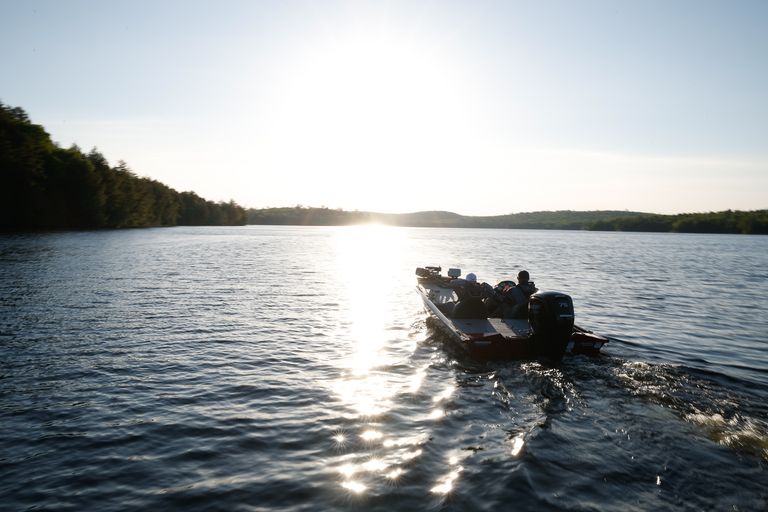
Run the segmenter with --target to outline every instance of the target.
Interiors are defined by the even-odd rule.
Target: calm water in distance
[[[765,511],[768,502],[768,237],[751,236],[361,227],[177,228],[0,236],[0,500],[3,510],[519,510],[625,511],[690,510]],[[570,357],[555,369],[533,361],[478,363],[455,351],[432,325],[414,291],[416,266],[459,267],[492,284],[527,268],[540,289],[565,291],[574,298],[578,325],[613,338],[599,358]]]

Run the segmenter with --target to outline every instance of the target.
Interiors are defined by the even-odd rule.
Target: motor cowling
[[[572,298],[567,294],[549,291],[536,293],[530,297],[528,313],[529,321],[534,334],[533,340],[536,352],[554,361],[560,361],[565,351],[573,331],[574,319],[574,311]]]

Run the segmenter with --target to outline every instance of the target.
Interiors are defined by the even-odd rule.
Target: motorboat
[[[514,318],[505,318],[488,312],[488,297],[468,296],[460,292],[466,281],[460,278],[461,269],[450,268],[446,277],[441,274],[442,267],[428,266],[416,268],[417,290],[423,301],[426,309],[440,329],[463,350],[478,360],[544,358],[558,363],[565,354],[597,355],[608,339],[575,325],[573,301],[569,295],[560,292],[550,291],[532,293],[527,301],[527,312]],[[494,291],[489,284],[484,286]]]

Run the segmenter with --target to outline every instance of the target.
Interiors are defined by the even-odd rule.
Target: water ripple
[[[605,233],[364,228],[245,227],[241,228],[184,228],[1,236],[0,241],[0,489],[5,509],[179,510],[505,510],[512,504],[521,509],[594,510],[764,510],[768,504],[765,464],[768,460],[768,363],[763,355],[768,329],[766,238]],[[413,268],[427,264],[462,267],[493,283],[528,268],[541,289],[562,289],[574,297],[578,324],[613,337],[601,357],[569,357],[557,368],[530,362],[480,363],[457,352],[430,324],[413,290]]]

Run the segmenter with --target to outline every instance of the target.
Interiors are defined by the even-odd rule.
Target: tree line
[[[85,154],[76,144],[66,150],[55,144],[42,126],[33,124],[23,108],[7,106],[0,102],[0,231],[26,231],[31,230],[121,228],[190,225],[245,225],[247,212],[233,201],[217,203],[203,199],[193,192],[179,192],[155,180],[138,176],[122,161],[111,167],[104,156],[95,149]]]
[[[337,209],[305,207],[301,205],[293,207],[254,209],[248,209],[248,224],[309,225],[349,225],[365,223],[373,223],[409,227],[446,227],[491,228],[544,229],[585,229],[593,222],[601,219],[637,215],[635,212],[611,211],[545,211],[492,216],[467,216],[445,211],[428,211],[400,214],[393,214],[357,211],[346,211]]]
[[[727,210],[722,212],[691,213],[672,215],[663,215],[645,214],[632,217],[608,219],[597,221],[588,227],[593,230],[616,231],[645,231],[691,233],[751,234],[768,234],[768,210],[742,211]]]
[[[624,211],[549,211],[531,212],[494,216],[464,216],[452,212],[432,211],[401,214],[388,214],[324,208],[314,208],[298,205],[294,207],[256,209],[248,209],[247,218],[248,224],[287,225],[315,225],[324,226],[375,223],[398,226],[417,227],[482,228],[511,229],[550,229],[573,230],[708,233],[768,234],[768,210],[744,211],[732,211],[663,215]]]

